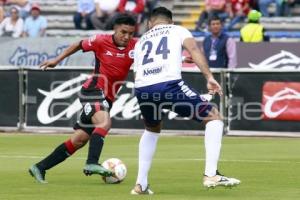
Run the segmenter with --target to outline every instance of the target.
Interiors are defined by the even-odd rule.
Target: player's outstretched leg
[[[99,159],[104,143],[104,139],[107,134],[108,131],[102,128],[95,128],[92,135],[91,136],[89,145],[88,158],[85,166],[83,170],[83,173],[86,175],[98,174],[102,176],[112,176],[113,174],[113,172],[109,170],[106,169],[99,164],[98,163]]]
[[[50,154],[45,158],[39,162],[33,165],[29,168],[29,172],[31,176],[32,176],[40,183],[47,183],[46,179],[45,181],[46,170],[48,170],[62,162],[80,148],[85,145],[89,138],[89,135],[79,128],[71,137],[70,139],[56,147],[56,149]]]

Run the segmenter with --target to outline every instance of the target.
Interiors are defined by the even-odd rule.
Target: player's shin
[[[88,153],[88,158],[86,162],[88,164],[98,164],[99,159],[104,143],[104,139],[108,132],[107,130],[98,127],[94,129],[93,133],[90,138],[89,148]]]
[[[44,159],[35,165],[41,170],[47,170],[53,167],[62,162],[67,158],[70,156],[77,150],[72,143],[70,139],[56,147],[56,149]]]
[[[156,148],[159,135],[158,133],[151,132],[147,130],[145,130],[140,140],[139,147],[139,167],[137,181],[136,183],[141,185],[143,191],[147,188],[148,184],[148,173],[150,169],[152,161]]]
[[[211,177],[211,176],[215,176],[217,170],[219,157],[221,149],[221,145],[223,132],[223,128],[224,124],[221,120],[211,120],[213,121],[209,121],[206,125],[205,132],[205,150],[206,156],[205,171],[205,175]]]

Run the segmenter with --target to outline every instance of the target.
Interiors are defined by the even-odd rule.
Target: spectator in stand
[[[91,19],[91,16],[95,10],[95,5],[94,0],[77,0],[77,11],[74,16],[74,20],[75,28],[78,29],[83,29],[81,24],[82,22],[82,20],[84,20],[86,24],[86,28],[84,29],[89,30],[94,29]]]
[[[5,16],[4,8],[1,6],[0,7],[0,23],[4,20]]]
[[[145,3],[145,7],[147,7],[148,12],[152,12],[152,11],[158,4],[159,0],[146,0]]]
[[[150,14],[154,8],[156,8],[159,2],[159,0],[145,0],[145,7],[144,12],[143,12],[141,21],[144,22],[144,20],[148,18],[150,15]]]
[[[136,31],[136,35],[134,36],[138,36],[139,30],[139,25],[140,25],[142,21],[142,17],[145,7],[145,0],[120,0],[120,4],[118,10],[122,13],[127,12],[132,14],[135,18],[137,22]]]
[[[196,25],[195,31],[200,31],[206,28],[207,26],[207,25],[206,21],[212,17],[212,16],[216,15],[224,22],[225,20],[228,16],[228,14],[225,9],[226,9],[226,0],[206,0],[205,3],[205,11],[201,12],[201,14]],[[205,23],[205,26],[204,24]]]
[[[270,14],[268,10],[269,6],[273,3],[277,4],[276,5],[276,9],[274,15],[276,16],[280,16],[280,13],[282,9],[281,10],[282,4],[282,0],[259,0],[259,7],[260,11],[262,14],[262,16],[266,17],[270,17]]]
[[[295,5],[300,3],[300,0],[283,0],[281,9],[282,9],[280,14],[283,16],[286,16],[291,17],[292,15],[292,8],[296,6]]]
[[[249,4],[251,9],[259,11],[259,6],[258,3],[259,5],[259,0],[249,0]]]
[[[6,0],[6,4],[9,5],[16,6],[19,10],[19,16],[24,19],[29,16],[29,15],[31,8],[31,0]]]
[[[23,29],[23,20],[20,16],[19,18],[19,11],[17,7],[12,7],[10,10],[10,17],[5,18],[0,25],[0,36],[5,36],[17,38],[21,36]]]
[[[203,42],[203,51],[208,62],[208,65],[212,68],[235,68],[237,64],[236,45],[234,39],[230,38],[226,33],[222,32],[222,23],[221,19],[217,16],[212,16],[209,20],[209,30],[211,34],[211,35],[206,36]]]
[[[228,10],[231,20],[229,24],[225,29],[226,30],[230,30],[238,23],[245,20],[250,10],[249,0],[229,0],[229,2],[227,5]]]
[[[109,30],[112,26],[112,21],[113,17],[117,14],[117,10],[119,6],[120,0],[95,0],[95,7],[96,11],[91,15],[91,21],[95,29],[105,30]]]
[[[119,9],[118,7],[119,12],[130,12],[136,15],[139,15],[143,13],[145,5],[145,1],[143,0],[120,0]]]
[[[33,4],[30,13],[31,15],[27,18],[26,18],[24,26],[23,37],[41,37],[45,36],[45,34],[47,26],[47,21],[45,17],[40,15],[41,10],[38,4]]]
[[[261,25],[259,21],[261,16],[261,13],[256,10],[251,10],[248,14],[248,23],[240,30],[241,40],[242,42],[255,43],[265,41],[269,41],[269,37],[267,36],[265,36],[265,30],[263,26],[264,25]]]
[[[4,7],[6,0],[0,0],[0,7]]]

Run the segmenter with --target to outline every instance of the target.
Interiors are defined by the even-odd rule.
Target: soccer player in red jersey
[[[109,113],[116,94],[118,90],[126,78],[133,61],[133,51],[136,41],[133,37],[135,30],[136,21],[132,16],[125,14],[121,14],[115,19],[114,26],[114,35],[99,34],[71,45],[61,54],[56,58],[45,62],[41,64],[41,68],[45,70],[49,68],[53,68],[65,58],[80,50],[84,52],[89,51],[94,51],[96,61],[93,76],[84,83],[80,92],[80,99],[83,109],[80,119],[74,126],[75,131],[68,140],[56,147],[54,151],[41,161],[33,165],[29,168],[29,172],[39,183],[46,183],[45,178],[46,170],[51,168],[62,162],[76,151],[85,145],[90,140],[87,161],[83,171],[86,175],[99,174],[103,176],[112,176],[112,172],[102,167],[98,162],[103,146],[105,137],[111,127],[111,121]]]

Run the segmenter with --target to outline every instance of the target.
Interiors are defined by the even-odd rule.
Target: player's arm
[[[64,59],[69,56],[80,50],[81,50],[81,42],[77,42],[71,45],[66,49],[58,56],[55,58],[51,60],[48,60],[44,62],[40,65],[40,67],[42,70],[46,70],[48,68],[53,68]]]
[[[183,46],[190,54],[194,62],[201,71],[207,81],[207,87],[210,93],[214,94],[217,93],[220,95],[222,95],[222,89],[218,82],[214,79],[213,75],[210,70],[208,65],[206,59],[198,47],[196,42],[194,38],[186,38],[183,42]]]

